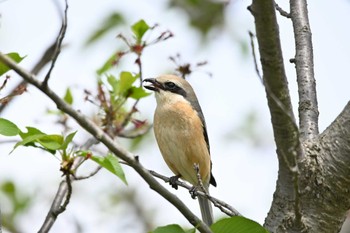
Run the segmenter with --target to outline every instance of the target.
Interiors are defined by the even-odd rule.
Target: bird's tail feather
[[[207,198],[200,196],[198,196],[198,199],[201,212],[203,222],[204,221],[209,227],[213,222],[213,217],[212,206],[210,202]]]

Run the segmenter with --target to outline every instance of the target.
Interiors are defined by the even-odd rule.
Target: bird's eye
[[[164,84],[166,88],[166,89],[173,90],[177,87],[175,83],[168,81],[169,82],[165,82],[165,84]]]

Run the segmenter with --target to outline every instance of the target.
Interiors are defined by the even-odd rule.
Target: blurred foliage
[[[105,35],[116,28],[123,24],[125,20],[122,14],[118,12],[114,12],[106,17],[100,25],[89,37],[85,43],[85,45],[89,45],[97,41],[103,37]]]
[[[12,52],[13,53],[4,54],[6,55],[10,58],[17,63],[20,63],[26,56],[21,57],[18,53]],[[1,62],[0,63],[0,76],[1,76],[6,73],[6,72],[10,70],[10,68],[6,65]]]
[[[28,194],[28,192],[24,192],[18,189],[15,183],[8,180],[1,183],[0,186],[1,212],[1,218],[2,222],[1,223],[4,229],[5,229],[12,233],[21,232],[19,228],[18,219],[20,216],[25,214],[28,210],[32,204],[33,196]]]
[[[169,7],[173,7],[178,8],[185,12],[189,18],[190,24],[193,28],[197,29],[203,36],[206,36],[210,30],[214,28],[223,26],[224,22],[224,15],[225,7],[227,3],[218,1],[208,0],[186,0],[180,1],[174,0],[170,0]]]
[[[261,130],[258,113],[254,110],[250,110],[252,111],[246,113],[242,121],[239,125],[239,126],[233,129],[226,135],[227,139],[228,140],[232,141],[233,140],[245,141],[251,144],[255,147],[261,147],[265,145],[271,143],[268,141],[270,137],[266,137],[266,134],[262,128]]]

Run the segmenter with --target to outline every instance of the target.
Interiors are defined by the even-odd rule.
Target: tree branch
[[[71,182],[75,180],[74,176],[75,174],[70,175],[66,174],[64,179],[61,182],[57,191],[54,199],[52,203],[49,211],[39,231],[37,232],[42,233],[44,233],[49,232],[51,228],[55,222],[58,216],[59,215],[64,212],[70,200],[70,199],[72,192],[72,186]],[[71,168],[71,171],[76,171],[81,164],[84,159],[83,157],[77,157],[74,162]],[[93,145],[97,143],[96,139],[92,138],[93,139],[86,140],[88,141],[84,144],[82,149],[84,150],[89,148]]]
[[[48,72],[45,77],[45,78],[42,84],[46,86],[51,75],[51,73],[54,67],[58,57],[61,51],[62,43],[63,39],[64,39],[67,27],[67,20],[68,4],[68,0],[65,0],[65,8],[64,15],[62,21],[62,25],[58,36],[56,40],[54,53],[52,58],[52,62]]]
[[[307,176],[303,184],[303,190],[308,191],[303,194],[303,207],[302,211],[308,214],[303,217],[308,224],[308,228],[312,229],[312,232],[327,233],[338,233],[346,217],[346,213],[350,208],[349,188],[350,184],[350,103],[349,101],[343,110],[329,127],[312,142],[306,142],[308,152],[303,171]]]
[[[293,25],[294,31],[295,45],[296,53],[294,61],[296,68],[299,98],[299,116],[300,136],[302,140],[311,139],[318,135],[319,132],[318,127],[318,114],[319,116],[316,89],[316,84],[314,74],[313,52],[311,31],[308,17],[307,4],[306,0],[290,0],[290,7],[291,13],[290,13]]]
[[[210,228],[205,224],[196,216],[190,210],[178,197],[170,192],[159,183],[155,179],[139,162],[134,155],[120,146],[101,129],[80,112],[75,110],[63,100],[46,85],[35,79],[35,77],[24,69],[22,68],[4,54],[0,53],[0,60],[16,72],[29,83],[35,86],[49,97],[52,101],[56,103],[58,109],[59,109],[72,117],[78,124],[102,143],[113,153],[128,163],[149,185],[151,189],[152,189],[163,197],[176,207],[186,218],[189,222],[201,232],[211,232]]]
[[[220,209],[221,211],[229,216],[242,216],[236,209],[223,201],[220,200],[214,197],[209,194],[204,193],[204,192],[199,190],[195,190],[194,192],[195,196],[201,196],[206,197],[212,202],[214,206]],[[154,171],[150,170],[149,172],[155,177],[156,177],[163,180],[164,182],[169,183],[170,179],[170,178],[160,174]],[[179,180],[177,180],[176,183],[177,186],[180,186],[192,192],[193,186]]]
[[[263,73],[263,81],[268,102],[271,118],[279,163],[279,170],[276,190],[271,208],[265,221],[265,225],[270,232],[275,232],[278,226],[289,218],[290,214],[294,212],[292,219],[293,224],[300,226],[298,218],[302,218],[299,214],[299,185],[294,182],[298,182],[299,174],[294,171],[298,171],[298,160],[303,157],[303,151],[299,139],[299,133],[296,124],[289,93],[288,84],[284,68],[283,59],[279,35],[279,31],[276,17],[275,4],[273,0],[253,0],[252,5],[248,8],[254,17],[256,30]]]
[[[31,72],[33,75],[37,75],[43,68],[44,66],[52,60],[53,54],[55,50],[56,42],[55,42],[50,46],[48,47],[42,56],[36,64],[31,71]],[[14,97],[17,90],[22,87],[26,89],[27,83],[25,80],[23,80],[19,83],[11,90],[9,95],[7,96],[12,96],[7,100],[6,104],[4,104],[0,105],[0,114],[8,107],[11,100],[13,100],[13,96]]]
[[[290,13],[289,13],[284,10],[276,3],[275,2],[275,7],[278,12],[279,12],[281,16],[283,16],[287,18],[291,18],[291,17]]]

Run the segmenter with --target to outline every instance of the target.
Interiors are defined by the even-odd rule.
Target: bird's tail
[[[213,221],[213,217],[212,206],[210,202],[207,198],[200,196],[198,196],[198,199],[201,212],[202,218],[202,219],[208,226],[212,225]],[[207,192],[209,192],[208,190],[207,188]]]

